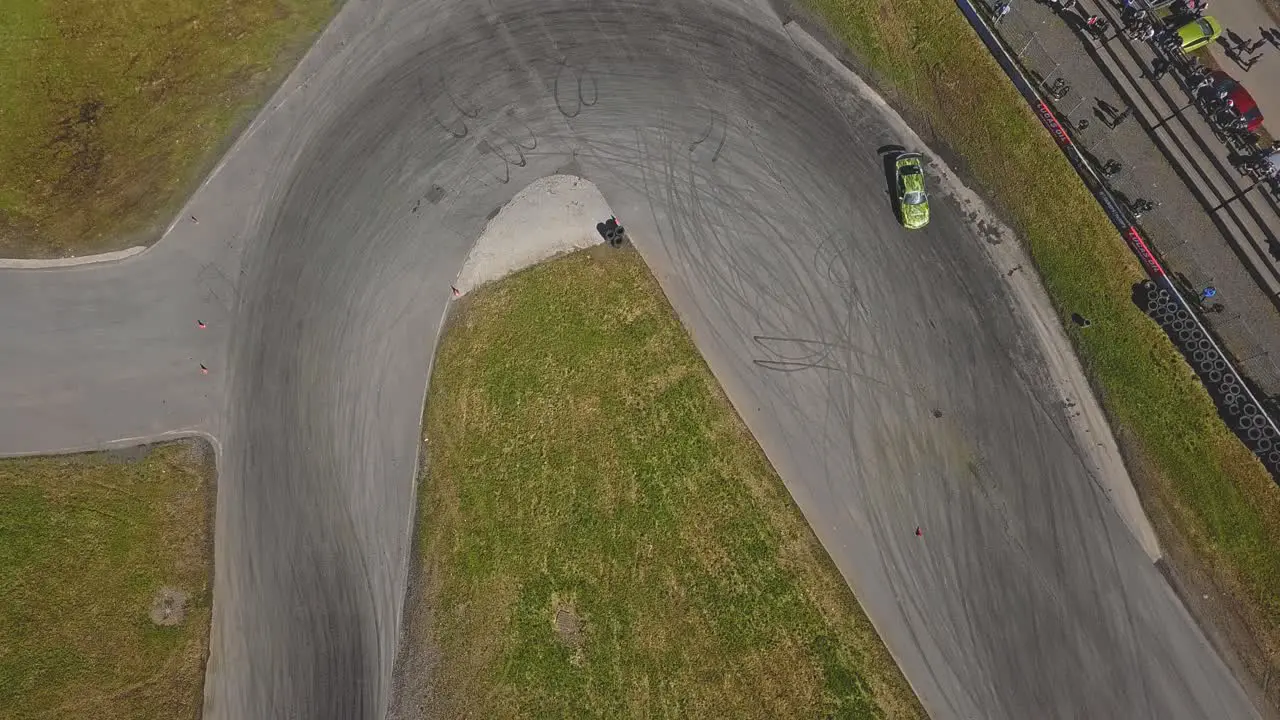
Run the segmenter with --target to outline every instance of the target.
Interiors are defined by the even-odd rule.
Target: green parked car
[[[929,223],[929,206],[924,181],[922,156],[918,153],[903,153],[895,159],[895,169],[898,205],[901,221],[907,229],[921,229]]]
[[[1190,53],[1206,46],[1217,39],[1222,34],[1222,27],[1216,19],[1210,16],[1205,16],[1184,25],[1177,30],[1175,42],[1184,53]]]

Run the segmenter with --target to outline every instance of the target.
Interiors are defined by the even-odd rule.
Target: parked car
[[[1232,119],[1239,118],[1243,131],[1254,133],[1263,124],[1264,118],[1254,99],[1244,86],[1222,71],[1213,71],[1208,75],[1209,82],[1199,96],[1207,99],[1206,109],[1210,112],[1210,119],[1224,125],[1223,118]]]
[[[1183,53],[1190,53],[1200,49],[1215,41],[1222,34],[1222,27],[1216,19],[1210,16],[1205,16],[1187,23],[1176,30],[1173,37],[1173,42]]]
[[[929,206],[926,192],[922,167],[923,156],[918,153],[903,153],[896,158],[894,166],[898,205],[902,224],[908,229],[921,229],[929,223]]]

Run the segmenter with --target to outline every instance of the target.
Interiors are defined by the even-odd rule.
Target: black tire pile
[[[610,219],[597,225],[597,230],[610,247],[617,249],[622,247],[626,240],[625,230],[617,221],[615,217]]]
[[[1280,442],[1275,426],[1245,390],[1243,382],[1187,309],[1165,289],[1148,280],[1142,285],[1146,295],[1145,308],[1148,315],[1162,327],[1190,364],[1213,398],[1223,419],[1242,441],[1263,463],[1274,476],[1280,477]]]

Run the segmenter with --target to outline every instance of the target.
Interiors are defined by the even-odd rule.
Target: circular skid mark
[[[570,119],[578,117],[584,109],[595,106],[599,100],[599,86],[596,77],[588,71],[586,67],[573,64],[566,59],[552,61],[557,66],[553,76],[553,86],[552,93],[557,108],[561,114]]]

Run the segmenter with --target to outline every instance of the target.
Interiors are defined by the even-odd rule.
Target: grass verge
[[[134,244],[159,230],[227,143],[228,135],[284,76],[339,5],[335,0],[167,0],[159,3],[142,0],[7,0],[0,5],[0,169],[0,254],[7,256],[53,256],[102,251]]]
[[[211,555],[212,461],[203,442],[184,442],[120,452],[46,458],[0,460],[0,717],[12,719],[59,718],[199,718],[211,612]],[[164,597],[171,601],[167,619],[157,602]],[[185,603],[173,591],[186,594]]]
[[[928,127],[935,140],[959,157],[966,173],[1020,233],[1122,440],[1146,507],[1158,526],[1173,528],[1178,537],[1163,540],[1188,544],[1195,558],[1243,616],[1259,646],[1251,658],[1241,658],[1261,680],[1268,661],[1280,644],[1280,492],[1265,470],[1219,420],[1213,402],[1164,334],[1132,304],[1131,287],[1143,278],[1140,267],[1045,130],[1024,103],[951,0],[802,0],[886,93],[918,126]],[[1065,321],[1072,311],[1095,321],[1085,333]]]
[[[732,409],[638,254],[603,250],[582,252],[531,269],[468,296],[446,335],[434,366],[425,426],[429,461],[420,494],[419,579],[409,607],[411,645],[431,645],[437,657],[423,686],[404,688],[428,717],[760,717],[924,718],[924,714],[890,656],[754,440]]]

